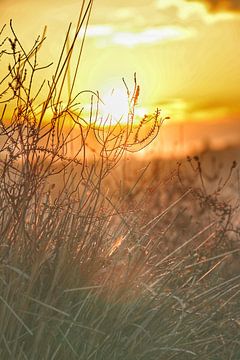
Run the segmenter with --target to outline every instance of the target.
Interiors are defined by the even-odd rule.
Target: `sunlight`
[[[129,101],[126,89],[122,88],[116,88],[110,91],[103,91],[103,95],[101,97],[102,102],[100,102],[99,107],[99,115],[103,122],[107,125],[113,125],[117,123],[126,124],[129,120]],[[134,109],[134,123],[138,124],[141,119],[149,112],[145,107],[143,107],[136,105]]]
[[[118,123],[118,122],[125,123],[128,121],[129,106],[128,101],[128,97],[125,89],[117,88],[111,91],[107,91],[103,93],[102,99],[102,103],[100,105],[100,114],[102,118],[103,116],[103,120],[108,120],[107,122],[112,125]]]

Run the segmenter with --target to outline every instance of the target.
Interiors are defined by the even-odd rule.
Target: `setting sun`
[[[108,119],[107,123],[112,124],[114,124],[119,122],[122,123],[127,123],[129,110],[128,98],[126,90],[119,88],[117,88],[110,91],[108,91],[104,92],[101,98],[100,106],[99,110],[100,114],[103,118],[104,119]]]
[[[103,123],[105,120],[107,125],[111,124],[113,125],[117,123],[125,124],[129,121],[130,105],[129,103],[130,99],[127,93],[126,88],[122,87],[123,88],[118,88],[114,89],[107,91],[107,90],[102,92],[102,97],[100,94],[99,109],[99,116],[103,119]],[[137,104],[134,108],[134,123],[138,123],[148,112],[149,111],[145,108]]]
[[[240,34],[240,13],[235,1],[217,1],[213,3],[209,0],[152,0],[148,3],[144,0],[131,0],[127,2],[105,0],[94,3],[87,29],[82,28],[78,35],[78,41],[80,45],[86,29],[86,36],[81,64],[75,86],[75,94],[84,89],[90,89],[99,93],[102,101],[99,105],[100,114],[108,124],[120,121],[126,124],[129,108],[127,94],[121,81],[122,77],[130,87],[135,71],[142,93],[135,110],[136,122],[146,114],[153,113],[157,107],[161,109],[163,114],[171,118],[167,124],[175,124],[176,127],[181,126],[185,135],[184,140],[188,142],[187,132],[188,123],[197,127],[204,122],[205,129],[213,124],[219,124],[213,135],[206,131],[199,131],[199,141],[209,140],[214,143],[215,139],[224,143],[228,138],[233,142],[239,141],[238,131],[240,127],[240,108],[239,104],[240,82],[240,49],[238,45]],[[46,40],[41,48],[41,66],[47,66],[49,58],[54,64],[45,69],[46,79],[51,79],[69,22],[73,22],[69,36],[74,37],[76,13],[78,12],[78,5],[75,1],[55,0],[50,3],[46,1],[35,3],[28,0],[12,1],[10,6],[5,0],[0,2],[0,19],[3,24],[12,18],[14,27],[19,34],[22,43],[30,49],[34,41],[47,24]],[[229,124],[225,140],[221,129],[221,124]],[[89,110],[89,100],[80,99],[81,106]],[[75,66],[76,58],[72,57],[71,68]],[[24,25],[28,17],[28,27]]]

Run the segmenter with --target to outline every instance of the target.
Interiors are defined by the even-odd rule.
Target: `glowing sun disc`
[[[110,92],[106,92],[102,97],[101,112],[101,114],[105,120],[106,119],[109,118],[110,123],[118,123],[116,122],[126,123],[128,120],[129,106],[127,92],[122,89],[114,89]]]

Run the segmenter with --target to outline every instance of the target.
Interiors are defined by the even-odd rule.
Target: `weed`
[[[36,41],[28,53],[23,47],[11,24],[12,38],[5,37],[0,43],[0,61],[6,55],[10,60],[7,70],[1,81],[0,159],[1,163],[0,196],[0,328],[0,358],[7,359],[171,359],[238,359],[240,353],[239,340],[239,274],[235,273],[226,279],[217,270],[226,259],[237,256],[239,249],[220,247],[228,242],[228,232],[234,230],[239,239],[239,231],[231,226],[232,213],[236,210],[224,202],[219,202],[217,194],[208,194],[199,160],[196,158],[202,188],[194,189],[182,181],[169,188],[175,173],[165,182],[160,184],[159,169],[155,163],[155,173],[147,186],[143,185],[144,171],[133,184],[125,186],[124,191],[107,191],[109,178],[118,174],[120,167],[116,168],[125,152],[137,151],[148,144],[158,134],[162,121],[159,110],[153,115],[143,118],[137,126],[134,121],[134,110],[139,94],[139,88],[135,76],[133,92],[127,91],[129,102],[129,121],[125,127],[119,122],[106,127],[107,121],[98,113],[99,93],[89,92],[91,110],[88,119],[84,119],[80,99],[83,92],[75,93],[75,81],[81,57],[83,42],[78,49],[76,41],[82,28],[86,29],[93,1],[84,1],[72,41],[69,36],[72,25],[68,28],[62,51],[51,81],[43,81],[36,91],[35,82],[36,75],[50,65],[38,66],[38,53],[45,40],[45,32]],[[67,74],[74,51],[79,55],[72,84],[67,84]],[[62,101],[65,86],[68,86],[68,100]],[[45,99],[39,103],[39,97],[44,92]],[[191,217],[199,221],[191,222]]]

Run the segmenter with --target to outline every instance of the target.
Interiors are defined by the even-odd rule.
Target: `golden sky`
[[[139,102],[139,112],[152,111],[158,106],[176,122],[182,121],[233,120],[240,123],[240,0],[131,0],[95,0],[93,6],[80,72],[77,83],[79,90],[87,89],[99,90],[101,94],[109,94],[113,88],[117,93],[123,89],[122,76],[131,87],[134,71],[141,86],[141,96]],[[14,28],[25,45],[30,47],[37,35],[41,33],[44,25],[48,25],[47,40],[42,51],[42,62],[56,60],[59,54],[66,30],[70,21],[76,22],[80,0],[0,0],[0,22],[9,24],[9,18],[13,19]]]

